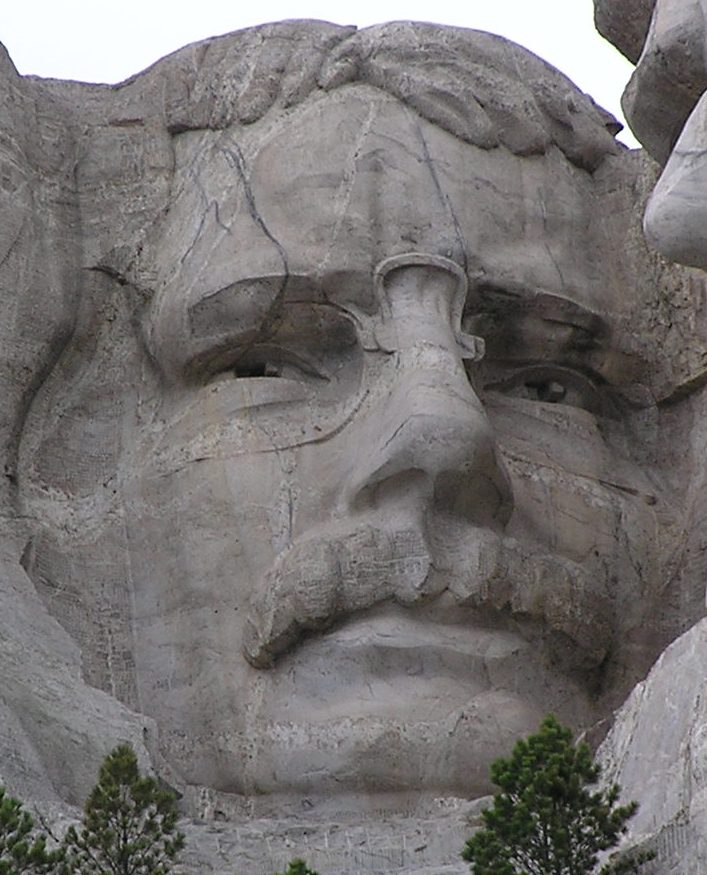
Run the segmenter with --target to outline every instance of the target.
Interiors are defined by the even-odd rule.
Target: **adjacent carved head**
[[[642,18],[646,25],[646,35],[635,71],[624,93],[623,101],[627,116],[638,138],[653,157],[665,166],[647,209],[645,223],[647,239],[670,260],[703,269],[707,267],[707,89],[707,5],[704,0],[654,0],[645,3]],[[619,24],[625,11],[618,3],[603,3],[616,17],[621,30],[615,37],[619,39],[625,25]]]

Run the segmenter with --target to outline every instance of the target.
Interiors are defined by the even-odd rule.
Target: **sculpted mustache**
[[[367,523],[347,533],[322,533],[295,543],[279,557],[253,593],[243,635],[244,655],[254,667],[268,668],[306,634],[325,630],[339,619],[390,600],[410,606],[427,601],[447,591],[460,606],[505,612],[522,621],[521,627],[529,621],[539,623],[544,635],[573,644],[576,659],[587,670],[602,662],[612,635],[612,603],[594,572],[571,561],[537,551],[485,529],[470,528],[449,560],[447,551],[438,562],[419,527],[387,530]]]

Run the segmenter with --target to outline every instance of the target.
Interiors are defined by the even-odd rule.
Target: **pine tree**
[[[140,775],[136,756],[130,745],[122,745],[115,748],[105,759],[100,769],[98,782],[87,799],[81,830],[70,828],[65,839],[66,859],[65,874],[78,873],[82,875],[168,875],[184,845],[184,836],[177,828],[178,813],[174,794],[160,788],[156,779]]]
[[[517,743],[510,758],[497,760],[491,766],[491,778],[501,791],[494,796],[492,807],[481,812],[485,826],[466,842],[462,857],[471,863],[474,875],[587,875],[596,871],[599,853],[616,845],[638,807],[636,801],[623,806],[616,805],[620,789],[617,785],[591,793],[588,788],[598,780],[601,771],[585,744],[573,745],[571,732],[550,715],[542,723],[539,732]],[[644,854],[602,867],[599,874],[635,871],[652,855]]]
[[[308,866],[304,860],[300,859],[295,859],[289,862],[287,869],[282,875],[319,875]]]
[[[20,801],[8,795],[3,787],[0,787],[0,875],[19,875],[24,872],[36,875],[58,871],[58,867],[63,855],[60,850],[47,851],[45,836],[36,831],[32,817],[23,807]]]

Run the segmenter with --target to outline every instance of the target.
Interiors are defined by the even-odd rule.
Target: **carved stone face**
[[[176,175],[169,209],[144,243],[143,271],[155,293],[142,325],[146,353],[120,497],[130,563],[137,708],[157,718],[165,751],[187,780],[229,792],[346,800],[365,793],[388,799],[486,792],[488,764],[551,709],[582,726],[604,713],[615,677],[605,671],[610,652],[615,666],[644,645],[660,574],[659,547],[670,513],[639,465],[634,429],[651,420],[641,383],[654,365],[629,350],[626,318],[639,304],[628,288],[607,215],[597,208],[602,180],[570,165],[557,149],[531,159],[470,147],[377,90],[358,85],[315,99],[276,121],[220,132],[189,132],[176,138]]]

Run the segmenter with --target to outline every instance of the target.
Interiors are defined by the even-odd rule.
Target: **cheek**
[[[273,558],[273,545],[287,540],[288,498],[284,493],[282,470],[274,455],[255,460],[248,455],[233,459],[207,459],[189,462],[169,472],[159,471],[148,463],[125,490],[124,501],[132,563],[147,583],[137,591],[145,609],[171,610],[193,610],[214,604],[227,593],[231,599],[243,602],[247,595],[248,581]]]
[[[605,441],[593,415],[564,405],[543,405],[517,401],[490,408],[492,421],[497,433],[500,452],[512,481],[515,509],[507,533],[521,541],[537,543],[549,551],[581,563],[595,564],[606,571],[622,569],[623,578],[636,576],[636,567],[657,567],[654,557],[659,534],[653,506],[655,499],[642,471],[614,450]]]
[[[589,563],[605,569],[618,569],[628,562],[631,566],[637,562],[647,568],[657,567],[654,560],[658,531],[654,512],[640,499],[606,485],[604,481],[576,475],[560,469],[534,466],[532,462],[520,462],[516,459],[507,463],[514,493],[515,511],[507,529],[508,534],[524,542],[538,543],[548,551],[583,564]]]
[[[569,472],[577,476],[595,480],[604,477],[612,464],[611,453],[605,442],[594,415],[585,410],[565,404],[555,404],[504,396],[494,393],[483,400],[499,444],[505,456],[539,469]]]
[[[178,465],[179,447],[174,448],[175,455],[167,465],[162,455],[153,455],[125,491],[124,502],[130,535],[130,550],[134,567],[146,570],[140,575],[150,581],[143,598],[152,602],[150,610],[158,608],[155,599],[162,599],[162,609],[183,609],[180,599],[186,592],[194,604],[216,602],[226,594],[235,604],[244,605],[256,584],[280,554],[317,526],[330,520],[340,492],[347,459],[345,441],[334,440],[252,453],[233,450],[233,455],[220,446],[218,456],[198,458],[185,451],[185,461]]]

